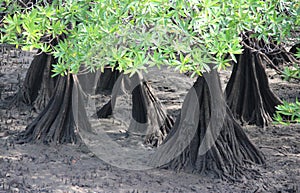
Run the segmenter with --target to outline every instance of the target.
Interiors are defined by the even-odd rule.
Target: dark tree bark
[[[226,87],[225,92],[228,106],[229,106],[235,118],[239,119],[242,123],[255,124],[262,127],[267,125],[272,121],[272,117],[275,111],[275,107],[283,102],[273,93],[269,86],[268,78],[265,69],[263,62],[264,60],[264,55],[260,53],[246,45],[242,55],[237,56],[237,63],[234,63],[233,70],[229,81]]]
[[[26,104],[31,105],[32,105],[36,98],[37,98],[39,91],[40,90],[43,77],[43,73],[46,66],[46,62],[48,57],[45,53],[41,53],[40,55],[36,55],[31,63],[31,64],[26,74],[25,80],[24,81],[23,86],[20,91],[20,100]]]
[[[25,104],[32,105],[36,108],[42,110],[33,122],[26,127],[25,131],[21,133],[18,139],[19,143],[33,142],[54,143],[71,143],[75,142],[79,139],[75,132],[76,127],[73,116],[72,103],[73,76],[69,74],[65,77],[59,76],[52,78],[51,75],[51,66],[56,62],[52,56],[45,53],[41,53],[35,57],[27,73],[23,88],[19,94],[19,100],[22,99]],[[95,84],[94,82],[90,83],[85,81],[88,86],[86,85],[87,88]],[[93,80],[91,77],[86,80]]]
[[[274,49],[270,51],[265,53],[264,58],[266,62],[266,64],[277,72],[277,74],[282,75],[280,76],[285,76],[285,75],[284,71],[285,67],[291,67],[295,65],[296,64],[300,65],[300,60],[297,60],[295,56],[294,56],[296,49],[297,44],[291,48],[290,51],[286,51],[286,50],[283,45],[279,44],[280,45],[275,45],[271,42],[267,45],[273,45]]]
[[[252,32],[248,32],[244,34],[241,36],[245,39],[243,41],[244,45],[257,53],[259,53],[260,56],[266,64],[266,65],[275,70],[278,74],[283,75],[284,73],[283,71],[284,67],[288,66],[292,66],[296,63],[299,65],[300,61],[295,58],[293,54],[296,48],[296,45],[291,48],[290,51],[287,51],[282,43],[278,44],[278,43],[273,41],[271,37],[270,37],[266,43],[263,39],[259,40],[255,38],[250,38],[250,36]]]
[[[263,44],[262,47],[258,47],[259,49],[264,48],[266,48],[261,50],[261,51],[266,54],[266,56],[271,60],[266,63],[272,68],[273,68],[278,71],[277,67],[278,68],[281,69],[285,66],[290,66],[294,64],[292,63],[298,62],[293,55],[291,51],[288,52],[284,47],[282,44],[276,44],[271,41],[267,44],[263,42],[263,40],[258,41],[263,43],[260,44]]]
[[[69,73],[67,76],[59,76],[56,85],[54,92],[50,100],[47,105],[34,121],[26,127],[25,131],[20,134],[18,141],[20,143],[32,142],[55,143],[69,143],[76,142],[75,126],[72,111],[72,98],[73,78]]]
[[[51,70],[52,64],[55,64],[55,59],[51,55],[44,53],[40,53],[35,55],[26,74],[25,79],[20,89],[17,94],[13,98],[11,102],[10,100],[11,105],[16,105],[18,106],[22,104],[33,107],[37,110],[42,110],[47,104],[49,100],[53,93],[55,86],[57,78],[56,77],[52,78]]]
[[[162,105],[159,101],[155,96],[150,86],[147,82],[144,81],[132,90],[132,102],[133,106],[132,111],[132,116],[134,121],[132,121],[129,127],[129,132],[134,132],[137,130],[138,133],[142,133],[146,131],[140,131],[139,128],[140,123],[151,124],[147,126],[145,140],[145,144],[147,144],[155,147],[159,146],[168,134],[173,125],[173,119],[167,114]]]
[[[100,74],[100,78],[98,79],[95,93],[98,94],[104,94],[111,95],[113,88],[117,80],[120,75],[120,72],[117,70],[113,70],[112,68],[108,67],[106,68],[105,68],[103,73]],[[112,115],[112,110],[111,99],[109,102],[104,105],[101,109],[97,111],[97,114],[98,118],[106,118],[111,115]]]
[[[219,79],[217,73],[214,69],[211,73],[204,74],[205,78],[200,76],[188,93],[183,104],[180,116],[176,120],[174,127],[162,145],[158,149],[150,163],[155,166],[160,166],[173,169],[206,174],[215,174],[219,177],[223,177],[235,180],[247,171],[246,167],[248,163],[264,164],[264,157],[248,138],[239,124],[235,120],[223,97]]]
[[[51,77],[52,73],[51,71],[52,65],[53,64],[57,63],[56,62],[53,56],[48,54],[47,53],[46,60],[41,62],[42,65],[44,63],[45,66],[43,71],[42,74],[42,78],[40,88],[38,92],[38,94],[33,103],[35,108],[41,110],[45,108],[49,101],[51,96],[53,95],[57,79],[57,77]],[[31,73],[31,76],[37,75]],[[33,88],[31,85],[27,88]],[[25,87],[25,83],[27,83],[26,81],[24,84]]]
[[[112,99],[107,103],[103,107],[97,111],[98,118],[106,118],[112,115],[115,104],[118,96],[122,95],[123,93],[127,92],[131,93],[132,97],[132,119],[129,126],[128,133],[131,134],[138,134],[146,137],[144,139],[145,144],[153,146],[157,146],[162,143],[163,139],[167,136],[173,124],[172,118],[168,115],[166,113],[163,107],[157,98],[156,98],[147,82],[143,81],[141,76],[137,73],[130,78],[128,76],[121,74],[119,79],[115,83],[112,94]]]
[[[35,56],[28,70],[24,81],[23,86],[18,94],[18,100],[28,105],[32,105],[36,107],[36,108],[40,110],[44,108],[47,104],[51,96],[52,96],[55,85],[56,78],[51,78],[51,67],[55,62],[53,56],[49,55],[45,53],[41,53]]]
[[[120,74],[121,73],[117,70],[112,70],[112,68],[108,67],[106,68],[104,68],[104,72],[102,73],[101,74],[99,79],[97,85],[96,93],[100,93],[111,94],[113,87]]]

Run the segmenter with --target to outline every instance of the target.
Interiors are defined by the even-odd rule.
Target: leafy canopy
[[[0,38],[2,43],[16,44],[26,50],[36,49],[53,54],[58,60],[53,69],[54,74],[77,73],[81,65],[85,65],[91,71],[108,65],[115,66],[126,73],[132,73],[141,69],[146,69],[147,65],[168,65],[174,67],[182,72],[189,71],[200,74],[205,70],[209,70],[208,63],[215,63],[219,69],[225,68],[229,61],[227,54],[231,55],[231,59],[235,60],[234,54],[241,54],[242,48],[240,34],[247,31],[253,31],[260,38],[268,39],[271,35],[275,40],[281,40],[300,26],[300,5],[298,0],[189,0],[93,0],[51,0],[36,0],[36,4],[29,1],[0,0],[2,17],[0,24],[1,34]]]

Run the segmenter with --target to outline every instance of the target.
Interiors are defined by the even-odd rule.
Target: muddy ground
[[[250,178],[246,176],[239,182],[224,181],[206,176],[156,169],[138,171],[121,169],[110,165],[98,158],[81,144],[71,144],[51,146],[40,144],[15,144],[13,138],[19,132],[25,129],[26,125],[37,115],[28,107],[17,107],[13,104],[9,106],[9,101],[15,94],[20,87],[32,57],[32,53],[8,49],[1,47],[0,52],[0,169],[0,192],[131,192],[248,192],[300,192],[300,125],[281,126],[277,125],[271,125],[265,128],[260,128],[253,126],[244,126],[245,130],[255,144],[259,147],[266,157],[266,166],[253,166],[261,174],[255,178]],[[176,114],[182,103],[185,94],[192,83],[192,80],[171,71],[164,79],[157,76],[151,80],[155,93],[170,112]],[[294,101],[296,97],[300,98],[300,82],[283,82],[273,71],[267,70],[270,77],[270,84],[275,93],[283,100]],[[221,72],[221,77],[224,83],[229,78],[230,71]],[[162,86],[166,78],[171,81]]]

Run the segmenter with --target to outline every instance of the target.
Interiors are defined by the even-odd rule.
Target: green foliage
[[[284,67],[283,76],[284,80],[289,81],[292,79],[299,79],[300,81],[300,66],[297,64],[295,64],[291,67]],[[300,50],[298,47],[297,49],[297,53],[295,55],[299,60],[300,58]]]
[[[300,66],[296,64],[292,67],[284,67],[283,76],[284,80],[289,81],[293,78],[295,79],[299,79],[300,81]]]
[[[297,53],[295,55],[299,60],[300,58],[300,48],[295,48],[297,49]]]
[[[284,101],[282,105],[278,105],[276,108],[276,113],[274,116],[274,122],[275,124],[279,124],[288,125],[292,123],[300,123],[300,103],[297,98],[295,102],[296,103],[289,103],[285,101]]]
[[[141,69],[146,69],[146,65],[168,65],[182,71],[192,71],[198,74],[209,69],[207,63],[215,63],[219,70],[229,65],[228,53],[234,61],[234,54],[240,54],[242,50],[240,34],[250,30],[255,32],[255,36],[267,40],[269,36],[279,40],[289,35],[289,33],[300,25],[300,6],[298,1],[274,0],[197,0],[190,1],[180,0],[173,1],[165,0],[54,0],[50,3],[44,3],[46,0],[41,0],[27,6],[13,0],[0,0],[0,4],[6,4],[5,8],[1,7],[1,11],[6,15],[0,22],[1,38],[2,43],[21,45],[23,49],[40,49],[45,52],[51,53],[60,61],[53,67],[55,75],[68,72],[77,73],[82,65],[91,70],[102,68],[106,65],[118,65],[118,69],[127,73],[132,73]]]

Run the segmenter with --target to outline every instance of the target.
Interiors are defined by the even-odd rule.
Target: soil
[[[244,126],[246,132],[254,143],[259,147],[266,157],[266,166],[252,166],[261,174],[255,178],[246,176],[239,182],[233,182],[200,175],[159,169],[140,170],[128,170],[112,166],[104,162],[94,154],[83,144],[46,145],[42,144],[16,144],[13,139],[19,132],[24,130],[26,126],[37,114],[33,109],[22,105],[18,106],[9,103],[20,87],[32,58],[32,53],[1,46],[0,51],[0,171],[0,193],[5,192],[127,192],[131,193],[152,192],[281,192],[295,193],[300,191],[300,124],[286,126],[278,125],[270,125],[264,129],[254,126]],[[167,69],[165,76],[155,76],[155,71],[150,72],[148,78],[156,95],[167,109],[174,117],[178,113],[188,89],[192,86],[194,80]],[[271,88],[280,98],[291,102],[300,97],[300,81],[289,82],[283,81],[273,70],[268,70]],[[230,69],[221,72],[221,79],[224,86],[230,75]]]

